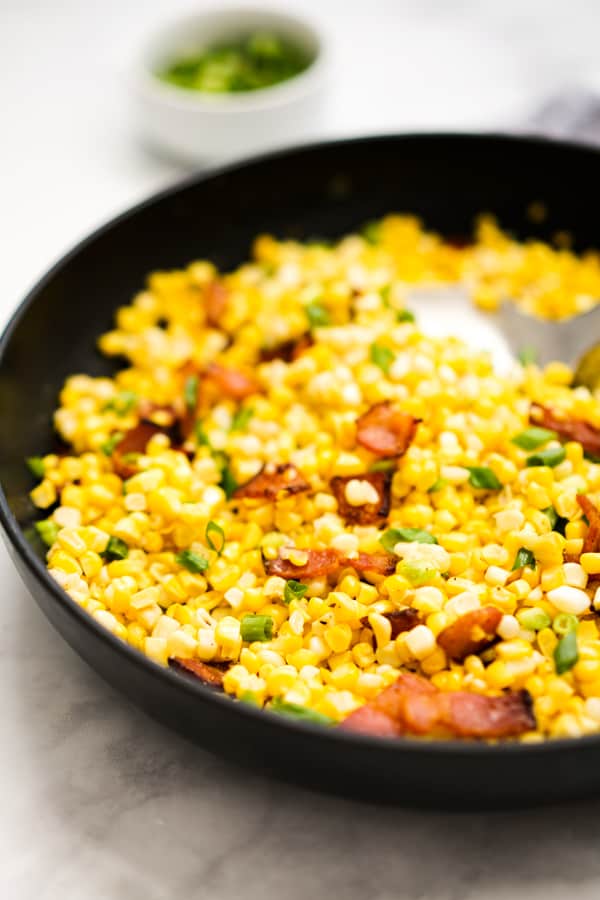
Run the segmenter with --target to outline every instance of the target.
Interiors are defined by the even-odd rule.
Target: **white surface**
[[[176,897],[213,900],[300,900],[336,896],[358,900],[556,900],[570,895],[589,900],[600,894],[599,803],[517,814],[452,816],[361,806],[284,787],[224,765],[152,723],[106,687],[45,623],[1,548],[0,691],[2,802],[0,817],[0,895],[3,900],[169,900]],[[0,141],[1,314],[5,319],[27,287],[52,260],[94,225],[179,175],[175,167],[145,154],[131,136],[120,75],[142,35],[158,21],[191,5],[168,0],[0,0],[0,104],[3,126]],[[421,127],[490,127],[519,118],[549,92],[574,81],[598,81],[597,39],[600,14],[596,0],[573,0],[569,3],[475,0],[403,2],[399,0],[305,0],[299,6],[329,27],[335,40],[336,88],[326,132],[339,133]]]

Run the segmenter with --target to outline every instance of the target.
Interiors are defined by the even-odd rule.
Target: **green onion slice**
[[[287,605],[293,600],[302,598],[306,593],[308,589],[308,585],[306,585],[301,582],[291,579],[286,582],[284,590],[284,601]]]
[[[199,380],[197,375],[191,375],[187,377],[184,386],[184,399],[186,407],[188,410],[192,411],[196,409],[197,403]]]
[[[377,343],[373,343],[370,348],[370,358],[371,362],[378,366],[386,375],[395,357],[394,352],[389,348],[381,345]]]
[[[557,674],[561,675],[573,668],[578,660],[578,651],[576,630],[573,629],[563,636],[557,644],[554,650],[554,655],[555,669]]]
[[[45,473],[45,468],[43,458],[38,456],[26,458],[26,464],[30,471],[35,477],[40,479],[44,477]]]
[[[305,312],[311,328],[323,327],[330,325],[330,316],[328,310],[317,302],[315,301],[305,306]]]
[[[402,542],[416,542],[430,544],[437,544],[438,542],[434,535],[427,531],[422,529],[405,527],[407,528],[394,528],[386,530],[380,538],[380,542],[386,551],[393,553],[397,543]]]
[[[301,705],[287,702],[276,696],[271,702],[269,709],[277,713],[308,722],[325,726],[329,726],[334,724],[334,720],[330,717],[324,714],[315,711]]]
[[[503,486],[496,475],[489,467],[481,466],[470,466],[466,468],[470,471],[469,482],[475,489],[494,490],[500,490]]]
[[[536,560],[534,554],[529,550],[521,546],[517,553],[512,567],[512,571],[526,567],[533,569],[536,569]]]
[[[552,440],[557,439],[557,435],[554,431],[540,427],[533,426],[520,432],[511,439],[513,444],[525,450],[534,450]]]
[[[108,561],[121,560],[127,558],[129,551],[127,544],[122,540],[116,537],[111,536],[108,541],[105,549],[101,555]]]
[[[566,451],[564,447],[549,447],[527,457],[526,464],[529,467],[536,467],[543,466],[554,467],[563,462],[566,457]]]
[[[273,630],[273,617],[266,615],[258,615],[251,614],[243,616],[240,626],[240,634],[243,641],[251,643],[257,641],[268,641],[272,638]]]
[[[49,519],[48,519],[35,522],[35,528],[42,541],[48,546],[52,546],[56,541],[60,528],[57,523]]]
[[[225,533],[222,527],[218,523],[211,519],[206,526],[205,535],[206,542],[211,549],[219,555],[222,553],[225,543]],[[213,538],[213,535],[216,536],[216,542]]]
[[[208,568],[209,564],[208,560],[200,554],[190,549],[185,549],[175,555],[175,562],[192,573],[197,574],[204,572]]]
[[[230,429],[232,431],[243,431],[247,426],[254,413],[253,409],[250,407],[242,407],[236,412],[232,418]]]

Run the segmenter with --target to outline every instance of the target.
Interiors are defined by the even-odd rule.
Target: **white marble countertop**
[[[347,897],[351,900],[513,900],[554,900],[568,893],[589,900],[600,894],[600,802],[522,813],[453,815],[364,806],[283,786],[226,765],[155,724],[113,692],[51,630],[18,579],[4,549],[0,547],[0,580],[3,586],[0,625],[1,723],[0,896],[6,900],[163,900],[179,896],[212,900]],[[1,317],[5,320],[26,289],[54,258],[97,223],[181,174],[175,166],[145,154],[129,130],[122,73],[142,32],[190,0],[2,0],[0,14],[0,102],[3,124],[0,146],[0,240],[2,267]],[[336,75],[327,134],[414,128],[488,128],[517,122],[549,94],[569,84],[600,84],[597,44],[600,10],[596,0],[572,0],[567,4],[512,0],[369,0],[298,0],[297,5],[333,31]]]

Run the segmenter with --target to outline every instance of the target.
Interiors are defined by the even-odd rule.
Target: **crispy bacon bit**
[[[287,579],[295,579],[299,580],[315,578],[333,573],[339,568],[340,560],[338,552],[332,548],[322,550],[307,550],[308,560],[304,565],[296,566],[290,560],[279,557],[273,560],[265,560],[264,565],[267,575],[275,575]]]
[[[262,348],[260,355],[260,362],[268,362],[276,359],[280,359],[288,363],[296,360],[306,350],[312,346],[314,342],[309,332],[296,339],[290,340],[270,348]]]
[[[587,453],[593,456],[600,456],[600,429],[584,420],[569,417],[534,402],[530,409],[530,420],[533,424],[540,425],[555,432],[564,439],[579,442]]]
[[[461,616],[452,624],[443,630],[438,636],[437,641],[451,659],[461,661],[467,656],[479,652],[491,644],[496,635],[496,630],[502,618],[502,613],[496,607],[486,606],[471,611]]]
[[[246,483],[237,488],[232,496],[237,498],[275,500],[283,494],[291,495],[310,490],[310,485],[298,470],[292,464],[281,464],[267,463],[255,476]]]
[[[206,369],[201,383],[203,388],[206,380],[210,381],[218,390],[220,394],[235,400],[241,400],[260,391],[260,387],[258,383],[251,375],[235,369],[228,368],[217,363],[210,363]]]
[[[385,613],[384,616],[391,623],[391,639],[395,639],[398,635],[407,631],[411,630],[419,624],[419,616],[417,611],[409,607],[400,611],[394,611],[389,613]],[[365,616],[359,620],[364,627],[369,625],[368,616]]]
[[[600,512],[592,501],[586,495],[578,494],[576,499],[580,507],[588,520],[588,530],[583,544],[582,553],[595,552],[600,552]]]
[[[398,409],[388,400],[375,405],[365,412],[357,421],[357,442],[376,455],[382,457],[397,457],[405,453],[414,438],[419,421],[412,416]]]
[[[169,665],[178,670],[182,670],[193,675],[203,683],[209,686],[222,687],[223,681],[223,672],[214,666],[206,664],[196,659],[176,657],[169,658]]]
[[[407,733],[421,735],[428,735],[485,738],[489,739],[514,736],[535,728],[536,722],[533,714],[531,698],[527,691],[508,692],[500,696],[486,696],[463,691],[441,692],[420,676],[405,673],[374,699],[348,716],[341,725],[342,729],[382,736],[396,736]]]
[[[140,454],[144,452],[148,443],[153,436],[160,433],[166,433],[166,429],[149,422],[141,422],[136,426],[127,432],[123,438],[114,448],[111,458],[116,473],[123,478],[130,478],[138,472],[138,468],[135,462],[128,459],[130,454]]]
[[[219,328],[228,303],[230,292],[220,281],[216,280],[209,283],[206,288],[204,294],[204,302],[207,324],[215,328]]]
[[[339,514],[344,518],[347,523],[360,525],[379,524],[383,523],[389,514],[391,499],[391,489],[392,473],[388,471],[367,473],[359,476],[336,476],[331,479],[331,489],[337,501]],[[379,499],[377,503],[367,503],[357,506],[350,504],[346,498],[346,486],[352,480],[367,481],[377,492]]]
[[[354,557],[343,557],[340,561],[342,565],[354,568],[360,574],[366,574],[387,576],[393,574],[396,568],[397,559],[390,555],[383,553],[359,553]]]

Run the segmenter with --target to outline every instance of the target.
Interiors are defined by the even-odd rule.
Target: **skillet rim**
[[[455,754],[462,756],[482,756],[491,760],[499,755],[535,755],[595,747],[600,749],[600,733],[568,738],[548,738],[530,743],[513,741],[481,742],[465,740],[431,740],[409,737],[391,739],[360,734],[300,721],[237,701],[228,695],[218,693],[200,683],[159,665],[100,625],[60,587],[34,552],[10,508],[4,487],[0,482],[0,524],[15,551],[39,584],[90,636],[103,642],[147,675],[163,680],[173,688],[203,699],[204,703],[215,703],[235,716],[247,717],[272,728],[313,736],[341,745],[348,744],[378,752],[399,754],[405,751],[428,755],[433,762],[437,757]],[[600,148],[586,143],[550,137],[528,132],[510,133],[492,130],[479,132],[457,131],[394,132],[306,142],[260,153],[186,176],[129,207],[100,224],[66,251],[34,282],[8,319],[0,337],[0,372],[14,332],[45,286],[85,248],[121,222],[131,219],[154,204],[213,178],[268,163],[274,160],[347,145],[369,145],[378,143],[446,140],[476,144],[494,142],[544,149],[550,147],[596,157],[600,165]],[[76,651],[91,668],[86,656]]]

